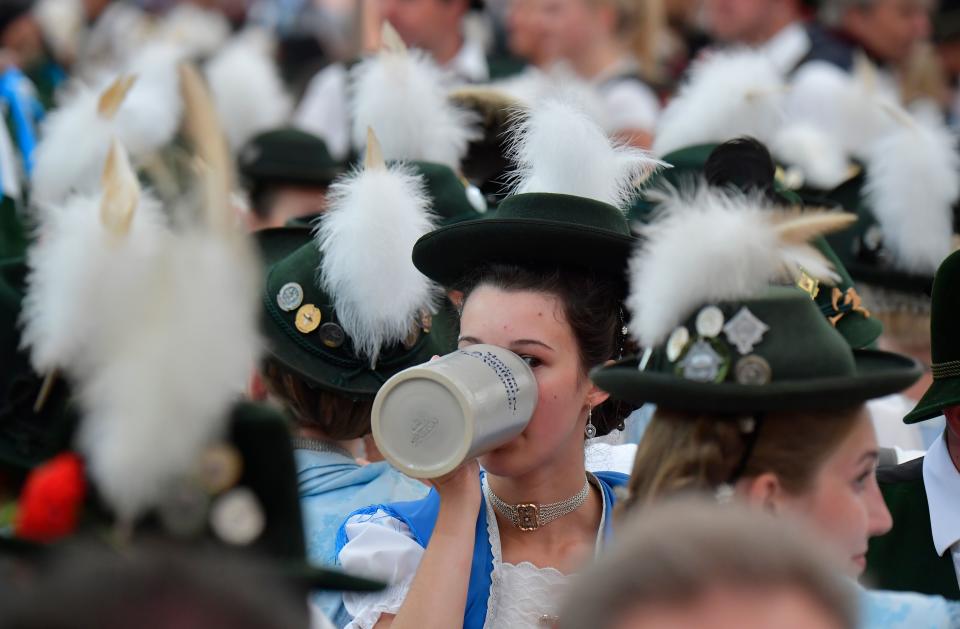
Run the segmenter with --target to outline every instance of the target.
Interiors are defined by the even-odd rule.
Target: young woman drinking
[[[480,343],[499,345],[521,355],[533,369],[538,387],[538,405],[530,423],[519,437],[435,482],[426,500],[406,504],[376,505],[355,514],[344,526],[338,539],[340,564],[386,578],[395,585],[382,594],[346,598],[345,603],[354,618],[351,627],[472,627],[536,627],[552,619],[568,578],[609,539],[615,486],[625,483],[625,475],[585,472],[584,439],[612,430],[626,415],[589,381],[588,371],[621,355],[624,339],[621,300],[624,294],[623,269],[634,241],[619,205],[628,184],[655,164],[640,151],[612,148],[600,128],[575,108],[556,102],[543,105],[524,122],[516,150],[521,169],[518,193],[506,199],[494,217],[449,226],[424,236],[414,249],[414,262],[429,278],[464,291],[459,340],[460,348]],[[516,506],[535,503],[540,510],[534,526],[522,525]]]

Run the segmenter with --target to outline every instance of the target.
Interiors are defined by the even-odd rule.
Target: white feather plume
[[[98,190],[99,180],[112,140],[116,138],[126,147],[136,164],[172,140],[178,128],[182,109],[178,85],[177,66],[180,54],[174,49],[166,46],[149,46],[130,61],[129,69],[136,80],[113,116],[105,117],[98,110],[101,95],[117,77],[98,82],[96,89],[77,83],[62,106],[50,113],[41,129],[41,137],[36,150],[34,171],[32,177],[32,202],[41,209],[65,201],[72,194],[93,194]]]
[[[125,73],[135,76],[137,80],[117,114],[115,137],[123,143],[136,163],[163,147],[174,139],[180,124],[183,108],[180,92],[178,68],[184,57],[183,51],[175,46],[152,42],[139,50],[130,59],[125,69]]]
[[[205,74],[231,149],[235,152],[257,133],[284,125],[289,119],[292,109],[292,101],[286,90],[276,65],[271,56],[270,42],[258,33],[250,32],[236,37],[225,45],[205,66]]]
[[[815,236],[850,224],[854,216],[841,214],[825,215],[788,213],[767,207],[759,198],[729,191],[719,191],[705,186],[690,194],[669,193],[660,201],[663,209],[658,219],[644,228],[644,239],[629,261],[630,294],[626,303],[633,316],[629,326],[632,336],[644,347],[656,347],[699,306],[710,303],[749,298],[777,280],[793,280],[802,269],[812,276],[830,284],[839,280],[830,264],[808,241]]]
[[[115,323],[108,341],[98,353],[96,362],[82,381],[80,396],[84,416],[78,440],[99,492],[123,521],[132,521],[159,502],[174,481],[192,469],[202,449],[224,430],[232,404],[242,396],[247,378],[258,357],[258,272],[247,243],[241,238],[222,238],[209,231],[176,234],[139,285],[109,303]]]
[[[525,113],[515,127],[511,152],[517,164],[515,193],[544,192],[568,194],[594,199],[622,208],[635,190],[637,184],[663,164],[642,150],[614,144],[593,119],[577,106],[563,100],[554,99],[541,102],[533,111]]]
[[[866,61],[859,61],[857,73],[846,73],[832,65],[821,62],[810,63],[801,68],[792,81],[786,101],[787,119],[795,123],[802,123],[815,127],[842,147],[847,155],[864,158],[864,150],[877,136],[892,128],[892,120],[884,112],[884,104],[892,104],[891,95],[881,91],[876,83],[875,69]]]
[[[459,108],[449,101],[442,71],[423,51],[384,51],[361,62],[351,70],[350,89],[352,120],[352,139],[355,147],[360,150],[366,145],[367,128],[372,128],[380,140],[386,160],[418,160],[443,164],[457,171],[472,139],[479,137],[475,116],[470,112]]]
[[[842,144],[834,137],[815,125],[802,121],[790,122],[775,133],[770,146],[771,153],[778,161],[798,170],[803,174],[805,184],[821,190],[832,190],[848,178],[850,173],[850,162]]]
[[[960,193],[960,159],[956,146],[957,138],[942,124],[933,125],[911,117],[905,112],[899,111],[900,123],[869,146],[867,152],[867,178],[864,191],[870,206],[882,229],[885,248],[892,253],[894,265],[903,271],[932,275],[952,249],[953,221],[952,208]]]
[[[610,135],[619,129],[612,128],[606,106],[595,87],[578,76],[568,64],[559,61],[546,70],[529,67],[522,73],[493,82],[489,87],[505,94],[517,101],[521,108],[533,110],[541,103],[559,98],[565,101],[574,103],[594,120]]]
[[[400,165],[389,167],[370,167],[353,173],[331,186],[329,206],[316,230],[316,241],[322,255],[318,278],[324,290],[333,296],[334,305],[343,328],[353,340],[358,356],[368,358],[374,364],[382,348],[405,338],[424,307],[432,311],[438,292],[437,287],[414,267],[412,260],[413,246],[420,237],[434,228],[434,220],[422,179]]]
[[[223,14],[213,10],[209,10],[189,2],[179,2],[164,15],[157,25],[152,39],[173,44],[183,49],[188,57],[194,58],[212,55],[229,39],[231,31],[230,23]]]
[[[38,373],[47,373],[60,368],[73,375],[84,373],[89,365],[91,348],[103,344],[112,333],[108,320],[104,320],[103,314],[112,312],[112,307],[125,299],[127,291],[140,284],[165,244],[167,233],[160,204],[148,195],[142,195],[126,236],[120,238],[106,230],[101,222],[100,210],[102,195],[75,196],[64,204],[52,207],[46,215],[42,233],[28,251],[27,262],[29,270],[21,320],[23,326],[22,345],[30,348],[32,365]]]
[[[779,74],[767,57],[760,52],[742,49],[726,52],[717,52],[695,63],[691,69],[687,81],[664,110],[658,122],[652,151],[659,156],[693,145],[726,141],[737,136],[752,136],[766,144],[783,119],[783,102],[785,87]]]

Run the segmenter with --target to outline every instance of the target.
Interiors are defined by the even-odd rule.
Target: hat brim
[[[911,424],[938,417],[943,414],[945,408],[960,405],[960,378],[947,378],[949,379],[934,380],[914,409],[903,418],[904,423]]]
[[[746,385],[735,383],[707,383],[688,380],[670,373],[639,370],[637,357],[626,359],[608,367],[597,368],[590,375],[595,384],[616,398],[636,403],[647,402],[676,410],[724,413],[784,411],[847,407],[903,390],[916,381],[921,376],[921,367],[915,360],[892,353],[872,350],[854,350],[855,373],[850,376],[773,382],[763,385]]]
[[[635,242],[634,237],[596,228],[556,221],[533,219],[492,217],[466,221],[441,228],[425,235],[416,244],[413,251],[413,262],[422,273],[446,287],[453,287],[479,265],[494,263],[582,268],[602,272],[625,281],[626,265]]]

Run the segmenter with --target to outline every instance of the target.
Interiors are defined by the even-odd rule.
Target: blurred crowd
[[[0,491],[0,628],[331,628],[818,629],[960,627],[960,337],[953,326],[960,309],[960,3],[934,0],[0,0]],[[429,417],[425,393],[410,435],[392,443],[382,396],[402,374],[455,352],[479,356],[503,378],[510,369],[473,346],[507,349],[528,368],[538,391],[505,390],[508,407],[527,394],[536,405],[516,431],[480,438],[481,382],[439,376],[433,391],[448,416]],[[439,458],[451,448],[443,427],[457,424],[457,439],[490,441],[433,475],[403,459],[421,445]]]

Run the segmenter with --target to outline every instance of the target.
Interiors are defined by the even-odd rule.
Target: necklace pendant
[[[538,505],[530,503],[516,505],[517,527],[522,531],[536,531],[539,527],[539,509]]]

